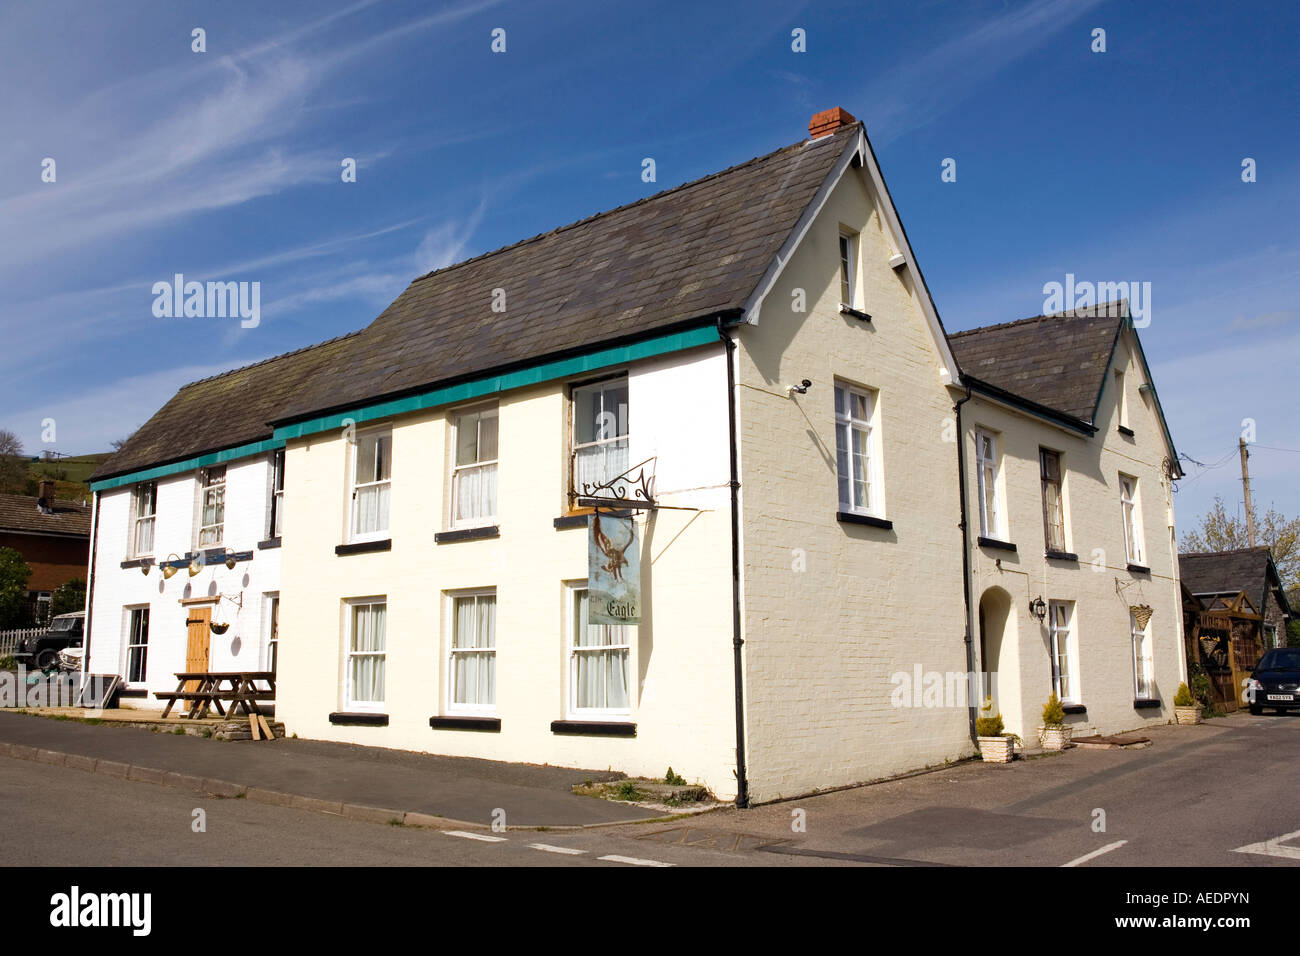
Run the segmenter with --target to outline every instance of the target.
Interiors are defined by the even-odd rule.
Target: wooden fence
[[[16,652],[19,642],[25,638],[44,636],[50,632],[48,628],[32,628],[28,629],[19,629],[4,631],[0,631],[0,657],[9,656]]]

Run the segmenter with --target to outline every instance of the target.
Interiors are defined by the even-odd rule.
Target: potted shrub
[[[993,701],[990,697],[981,709],[981,716],[976,719],[976,730],[981,757],[984,762],[997,763],[1009,763],[1013,759],[1015,736],[1004,733],[1004,721],[1000,714],[994,711]]]
[[[1040,743],[1045,751],[1059,751],[1065,749],[1070,743],[1072,728],[1065,724],[1065,710],[1054,691],[1042,709],[1043,725],[1038,728]]]
[[[1202,722],[1202,706],[1194,697],[1187,683],[1183,682],[1179,686],[1174,699],[1174,710],[1176,723],[1182,725],[1194,725]]]

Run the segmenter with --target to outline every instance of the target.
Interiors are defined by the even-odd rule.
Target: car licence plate
[[[1278,701],[1291,702],[1295,700],[1294,694],[1269,694],[1266,698],[1270,701]]]

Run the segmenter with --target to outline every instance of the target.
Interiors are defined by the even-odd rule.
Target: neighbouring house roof
[[[1121,328],[1128,314],[1127,302],[1118,302],[1108,309],[1099,308],[1080,314],[1041,316],[949,334],[949,339],[963,378],[974,379],[1087,424],[1094,424],[1100,393]]]
[[[184,460],[209,452],[271,438],[270,418],[301,388],[309,387],[313,381],[334,382],[344,372],[341,360],[348,345],[358,332],[183,386],[162,408],[140,427],[114,455],[102,462],[89,478],[94,481],[164,463]]]
[[[1196,596],[1245,593],[1256,604],[1267,589],[1274,589],[1284,613],[1291,612],[1268,546],[1217,552],[1184,553],[1179,555],[1179,572],[1184,585]]]
[[[271,425],[538,361],[664,332],[720,315],[738,314],[848,145],[861,137],[861,122],[830,135],[803,141],[692,182],[419,277],[365,330],[184,387],[90,477],[100,480],[272,437]],[[504,290],[504,311],[492,311],[496,289]]]
[[[50,515],[42,512],[37,507],[38,498],[34,496],[7,494],[0,494],[0,532],[9,531],[28,534],[41,533],[59,536],[72,536],[90,538],[91,509],[79,502],[55,498],[53,511]]]

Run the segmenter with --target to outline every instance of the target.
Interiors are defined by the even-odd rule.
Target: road
[[[1300,866],[1300,716],[1237,716],[1196,727],[1161,727],[1148,732],[1154,744],[1144,750],[1072,751],[997,766],[969,763],[910,778],[740,811],[729,808],[680,821],[574,830],[442,831],[387,825],[197,793],[16,759],[0,758],[1,863],[7,865],[190,865],[569,866],[637,867],[674,866],[1015,865],[1046,866]],[[203,811],[204,832],[193,831],[196,809]]]

